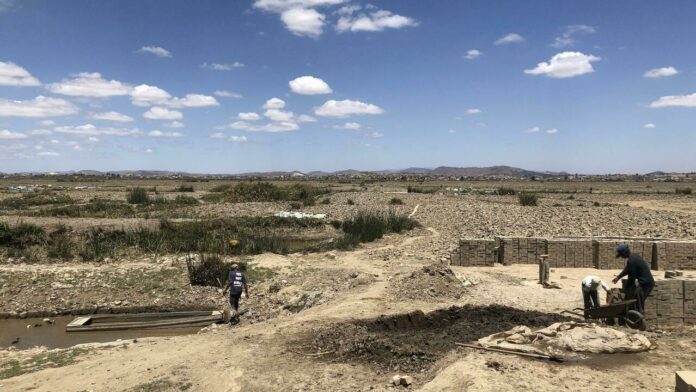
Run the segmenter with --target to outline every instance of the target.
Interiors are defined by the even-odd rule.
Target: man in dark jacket
[[[230,320],[231,323],[235,323],[239,322],[239,314],[238,310],[239,306],[239,301],[243,291],[248,299],[249,295],[246,279],[243,273],[239,271],[239,267],[236,263],[231,266],[231,269],[228,275],[228,281],[223,293],[224,294],[229,287],[230,291],[230,303],[231,307],[234,312]]]
[[[622,272],[617,275],[612,281],[615,285],[622,277],[627,276],[627,283],[625,289],[629,293],[635,288],[635,294],[637,309],[641,314],[644,314],[644,309],[645,301],[654,287],[654,280],[650,270],[650,266],[643,258],[636,254],[632,254],[627,244],[622,244],[617,247],[616,253],[616,257],[627,259],[626,264]],[[636,286],[636,279],[639,284]]]

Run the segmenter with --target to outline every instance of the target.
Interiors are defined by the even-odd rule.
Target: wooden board
[[[113,315],[105,315],[85,317],[78,317],[66,326],[66,332],[72,332],[104,331],[117,330],[148,329],[159,328],[192,327],[209,325],[209,324],[222,322],[224,318],[222,311],[206,311],[204,312],[183,312],[161,313],[135,314]]]

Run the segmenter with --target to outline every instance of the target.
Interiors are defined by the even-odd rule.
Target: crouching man
[[[585,315],[587,318],[587,312],[589,309],[599,307],[600,303],[598,289],[601,286],[603,290],[607,293],[609,293],[609,286],[599,278],[596,276],[590,275],[585,277],[582,281],[582,290],[584,303]]]

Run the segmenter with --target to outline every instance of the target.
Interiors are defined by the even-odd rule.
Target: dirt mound
[[[420,311],[346,323],[333,324],[327,327],[312,330],[305,338],[293,344],[294,347],[303,347],[307,352],[324,353],[320,359],[336,362],[355,361],[369,364],[381,370],[416,372],[424,370],[455,347],[454,342],[468,342],[520,324],[538,327],[546,326],[553,322],[567,319],[563,316],[532,311],[526,311],[500,306],[480,307],[468,306],[461,307],[451,307],[426,314]]]
[[[395,276],[391,281],[388,290],[388,294],[395,299],[399,300],[408,299],[420,300],[437,302],[446,299],[460,299],[466,292],[466,287],[472,283],[459,279],[449,267],[439,264],[432,264],[407,274],[399,275]]]

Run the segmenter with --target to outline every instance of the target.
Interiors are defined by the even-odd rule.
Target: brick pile
[[[502,250],[502,260],[498,260],[506,264],[536,264],[540,255],[547,253],[547,240],[540,238],[516,238],[503,237],[495,239]]]
[[[696,270],[696,242],[692,241],[664,241],[664,242],[655,242],[657,259],[659,263],[659,269],[669,270],[670,269]]]
[[[653,326],[658,327],[662,327],[686,324],[696,324],[696,307],[694,306],[696,302],[696,280],[684,279],[668,279],[656,281],[655,287],[646,301],[645,308],[645,313],[647,321]]]
[[[450,263],[451,265],[460,266],[493,266],[497,260],[496,241],[492,240],[476,239],[460,239],[458,248],[452,253]]]
[[[623,269],[625,264],[625,259],[615,257],[617,246],[621,244],[627,244],[632,254],[640,255],[645,261],[652,265],[653,259],[653,241],[632,241],[610,240],[597,240],[597,269]]]

